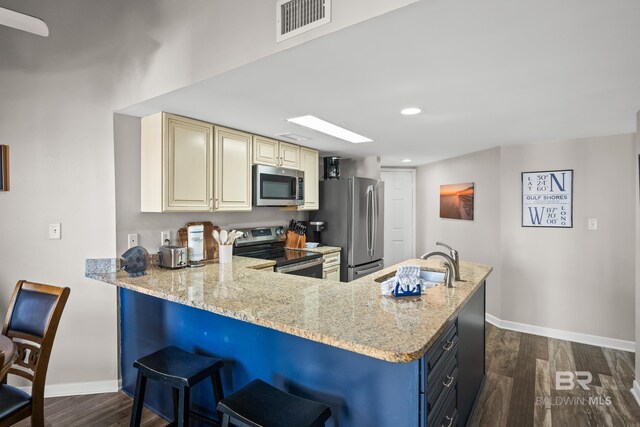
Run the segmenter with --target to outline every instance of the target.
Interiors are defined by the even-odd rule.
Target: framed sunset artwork
[[[474,183],[463,183],[459,184],[440,185],[440,218],[464,220],[474,220]]]

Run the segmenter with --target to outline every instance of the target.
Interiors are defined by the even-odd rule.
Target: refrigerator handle
[[[372,235],[372,239],[371,256],[373,257],[375,254],[375,249],[377,241],[377,232],[378,210],[378,203],[377,188],[377,184],[374,188],[372,185],[372,213],[373,211],[372,220],[372,232],[371,230]]]
[[[367,255],[372,256],[373,245],[373,241],[372,226],[373,221],[372,217],[374,213],[372,208],[373,206],[373,186],[368,186],[366,192],[367,190],[367,205],[366,209],[367,233]]]

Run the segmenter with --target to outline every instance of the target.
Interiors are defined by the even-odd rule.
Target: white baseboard
[[[638,381],[634,381],[633,386],[631,390],[631,392],[633,395],[639,406],[640,406],[640,383],[639,385]]]
[[[86,382],[76,383],[45,385],[45,397],[56,397],[76,395],[83,395],[103,393],[116,392],[120,389],[120,385],[119,380],[109,380],[105,381]],[[18,388],[28,393],[31,393],[31,386],[27,386]]]
[[[580,333],[561,330],[520,323],[502,320],[492,315],[486,313],[486,321],[500,328],[552,338],[565,340],[602,347],[609,348],[631,352],[635,352],[635,342],[616,339]]]

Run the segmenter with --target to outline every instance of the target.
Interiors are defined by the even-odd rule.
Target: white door
[[[415,170],[391,169],[382,169],[381,178],[385,182],[384,201],[384,262],[386,267],[415,257],[415,225],[414,220],[415,192],[414,188],[415,182]]]

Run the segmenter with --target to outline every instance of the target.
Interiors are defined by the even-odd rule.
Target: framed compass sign
[[[526,172],[522,172],[522,227],[572,228],[573,178],[573,169],[563,170]]]

